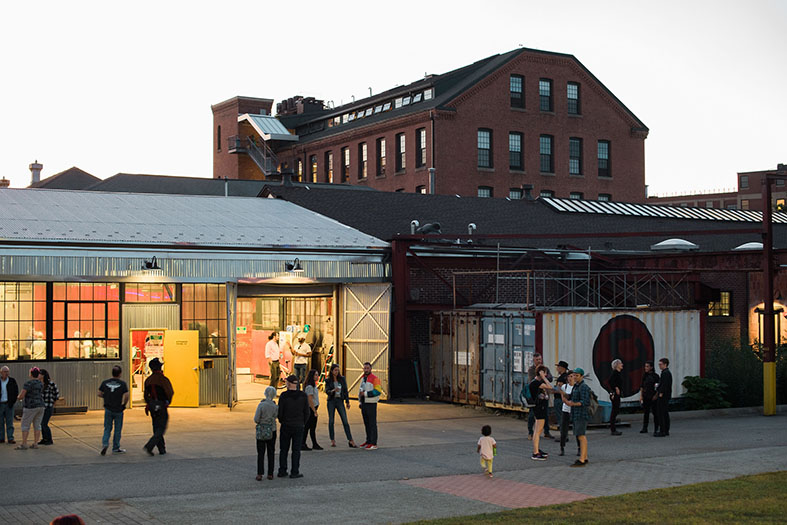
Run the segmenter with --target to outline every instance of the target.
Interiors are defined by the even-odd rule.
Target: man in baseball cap
[[[589,417],[589,410],[591,393],[590,389],[584,381],[585,371],[579,367],[573,369],[574,380],[574,384],[570,399],[563,392],[563,402],[571,407],[571,415],[574,433],[579,441],[580,447],[580,458],[570,467],[584,467],[587,463],[587,446],[586,430]]]

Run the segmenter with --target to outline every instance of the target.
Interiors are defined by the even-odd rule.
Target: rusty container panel
[[[465,404],[477,405],[481,403],[480,392],[480,368],[479,337],[480,317],[474,312],[442,312],[433,314],[431,318],[430,373],[430,396],[434,399]]]

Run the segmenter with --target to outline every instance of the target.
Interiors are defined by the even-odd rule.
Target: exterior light
[[[297,258],[291,263],[286,263],[285,267],[287,272],[296,273],[303,273],[304,270],[300,262],[299,258]]]

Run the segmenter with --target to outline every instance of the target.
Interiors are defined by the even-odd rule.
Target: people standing
[[[610,419],[610,427],[611,435],[618,436],[622,434],[616,427],[616,421],[620,410],[622,383],[622,376],[621,372],[623,368],[623,362],[619,359],[614,359],[611,364],[612,372],[609,380],[608,381],[610,401],[612,405]]]
[[[568,383],[568,370],[569,366],[566,361],[560,360],[556,365],[558,376],[555,380],[555,388],[560,389]],[[563,405],[561,395],[557,392],[553,397],[553,402],[554,412],[558,429],[560,429],[562,420],[563,410]],[[555,437],[556,442],[560,440],[560,437]]]
[[[166,454],[166,448],[164,436],[168,421],[168,408],[174,395],[174,391],[170,381],[162,372],[163,362],[155,358],[150,361],[148,365],[152,372],[150,376],[144,381],[144,399],[146,403],[145,413],[151,415],[153,434],[144,447],[148,455],[153,456],[153,447],[157,448],[160,456]]]
[[[539,448],[541,431],[547,422],[549,409],[548,405],[550,392],[554,390],[546,376],[547,368],[541,364],[536,370],[536,377],[529,385],[530,393],[535,404],[533,410],[535,421],[533,437],[533,452],[531,456],[532,460],[544,461],[548,458],[548,454]]]
[[[493,460],[497,453],[495,440],[491,435],[491,426],[487,425],[484,425],[481,430],[482,434],[477,443],[477,451],[480,455],[480,462],[486,476],[493,477]]]
[[[288,454],[291,446],[292,450],[290,478],[299,478],[303,477],[299,469],[300,465],[301,447],[303,440],[305,424],[309,418],[310,410],[306,394],[298,389],[298,378],[294,375],[289,375],[286,380],[286,391],[280,395],[277,416],[280,423],[280,455],[278,477],[287,477]]]
[[[561,396],[561,405],[560,438],[560,456],[564,456],[565,454],[564,448],[567,441],[568,431],[571,420],[571,407],[562,401],[562,393]],[[566,379],[567,383],[561,386],[561,390],[569,400],[574,386],[574,375],[572,370],[567,370]],[[580,443],[578,437],[574,436],[577,442],[577,456],[580,456]]]
[[[8,442],[10,444],[15,444],[14,435],[14,407],[19,393],[17,381],[10,375],[10,370],[8,366],[2,366],[0,369],[0,443]]]
[[[129,397],[129,390],[126,382],[120,379],[122,368],[116,364],[112,369],[112,377],[103,381],[99,387],[97,396],[103,398],[104,404],[104,431],[102,441],[102,448],[100,453],[102,456],[106,454],[108,448],[110,436],[114,425],[113,449],[113,453],[121,454],[126,452],[120,447],[120,443],[122,432],[124,413]]]
[[[34,437],[33,444],[28,447],[34,449],[38,448],[37,442],[40,440],[41,424],[45,407],[43,397],[43,384],[40,379],[40,369],[37,367],[31,367],[29,379],[24,384],[22,389],[17,397],[18,400],[24,400],[23,413],[21,427],[23,438],[22,444],[17,446],[15,450],[24,450],[28,448],[27,441],[31,424],[34,429]]]
[[[536,378],[536,370],[539,366],[543,366],[543,356],[539,353],[535,353],[533,357],[533,365],[528,368],[528,385]],[[533,440],[533,429],[535,422],[535,414],[531,406],[528,416],[528,439]],[[545,424],[544,433],[544,438],[552,438],[550,431],[549,426]],[[554,378],[547,367],[546,377],[551,382]]]
[[[270,381],[269,385],[278,388],[280,383],[280,376],[281,372],[280,365],[281,350],[279,346],[279,335],[278,331],[272,331],[268,338],[269,340],[266,345],[265,354],[269,366],[270,376]]]
[[[306,336],[302,331],[296,336],[297,342],[294,349],[295,356],[294,361],[294,368],[295,374],[298,378],[300,384],[304,384],[306,379],[307,370],[312,350],[310,345],[305,342]]]
[[[663,358],[659,360],[659,367],[661,371],[660,378],[657,388],[657,394],[656,407],[658,418],[658,423],[659,431],[654,433],[654,437],[660,437],[669,436],[670,427],[669,402],[671,398],[672,388],[672,377],[671,372],[668,368],[669,364],[669,358]]]
[[[658,424],[658,419],[656,409],[656,386],[659,381],[659,376],[654,369],[654,365],[652,361],[647,361],[644,366],[644,371],[641,383],[640,396],[639,400],[644,412],[643,421],[643,426],[639,433],[648,433],[649,420],[651,411],[653,413],[654,433],[658,433],[659,429]]]
[[[319,399],[319,392],[316,385],[316,380],[318,376],[318,371],[312,368],[308,373],[305,385],[304,392],[307,396],[310,411],[309,418],[306,423],[301,450],[324,450],[316,441],[316,429],[318,417]],[[307,434],[311,437],[312,443],[311,449],[306,445]]]
[[[60,395],[58,387],[51,379],[50,375],[47,370],[41,369],[40,371],[43,382],[43,388],[44,412],[41,424],[42,439],[37,443],[40,445],[53,445],[52,434],[48,424],[53,414],[55,402],[59,399]]]
[[[267,473],[267,479],[272,480],[273,478],[276,432],[276,420],[278,413],[278,408],[274,400],[277,390],[275,386],[267,386],[264,392],[264,399],[260,401],[254,415],[254,421],[256,425],[257,467],[257,471],[256,480],[261,482],[263,473],[265,456],[267,455],[268,464]]]
[[[588,407],[590,406],[591,393],[590,389],[584,381],[585,374],[584,369],[577,367],[573,371],[574,379],[574,385],[572,390],[570,400],[567,396],[563,395],[563,402],[571,407],[571,416],[574,433],[579,441],[580,449],[580,458],[571,465],[573,467],[584,467],[587,463],[588,446],[586,432],[589,415]]]
[[[331,365],[330,370],[325,382],[325,390],[327,397],[328,421],[329,435],[331,442],[331,447],[336,447],[334,425],[335,412],[339,413],[347,440],[349,448],[356,448],[356,445],[352,437],[346,411],[350,408],[349,394],[345,377],[341,375],[339,365],[335,363]]]
[[[371,363],[367,362],[363,366],[363,374],[359,388],[359,401],[366,433],[366,440],[360,447],[365,449],[374,450],[378,449],[377,406],[382,390],[380,379],[372,373]]]

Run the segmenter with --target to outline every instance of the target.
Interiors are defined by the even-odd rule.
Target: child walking
[[[489,477],[493,477],[493,459],[497,452],[495,439],[491,435],[491,426],[487,425],[484,425],[481,430],[482,434],[478,441],[477,448],[477,452],[480,453],[480,463],[484,470],[485,475]]]

